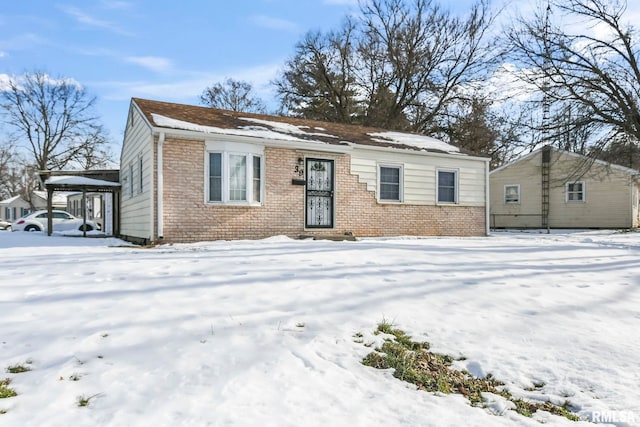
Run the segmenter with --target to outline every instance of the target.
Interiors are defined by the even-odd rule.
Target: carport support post
[[[87,212],[87,211],[86,188],[85,190],[84,188],[82,191],[82,202],[83,210],[82,208],[83,214],[83,228],[82,226],[83,232],[83,237],[86,237],[86,232]]]
[[[48,236],[52,235],[53,222],[52,213],[53,208],[52,204],[53,194],[53,188],[48,186],[47,191],[47,212],[48,210],[47,219],[47,232]]]

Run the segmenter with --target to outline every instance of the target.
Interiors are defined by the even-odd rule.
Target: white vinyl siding
[[[583,159],[575,154],[552,150],[550,163],[549,224],[550,228],[623,228],[637,226],[639,222],[633,214],[631,188],[635,171],[629,169],[597,162],[593,163],[588,171],[581,177],[579,182],[583,183],[582,192],[583,200],[567,201],[567,183],[577,183],[569,178],[583,163]],[[530,154],[517,161],[491,172],[490,177],[491,213],[496,222],[491,224],[499,227],[530,228],[537,228],[541,226],[541,155],[539,151]],[[521,193],[521,204],[504,204],[504,185],[519,184]],[[579,186],[572,187],[573,199],[580,197]]]
[[[466,156],[455,156],[403,153],[385,152],[363,149],[359,147],[351,153],[351,169],[353,174],[357,176],[360,183],[366,184],[366,188],[380,200],[378,185],[378,164],[402,165],[403,180],[402,191],[402,200],[403,204],[420,205],[436,205],[437,187],[436,172],[438,168],[457,170],[458,174],[457,188],[458,206],[486,206],[486,163],[485,159]]]
[[[155,196],[153,184],[153,160],[152,146],[156,143],[146,122],[140,115],[136,107],[132,105],[122,149],[120,165],[121,174],[122,196],[120,202],[120,212],[121,218],[120,231],[123,235],[147,239],[153,239],[153,205],[155,201]],[[143,166],[136,176],[130,176],[129,165],[137,163],[139,169],[141,158]],[[134,198],[130,191],[131,181],[135,179],[138,188],[144,190]]]

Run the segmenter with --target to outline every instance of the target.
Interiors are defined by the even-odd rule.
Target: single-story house
[[[640,171],[592,159],[578,154],[560,150],[546,146],[490,172],[491,214],[491,226],[495,228],[637,228],[640,224],[639,195]]]
[[[12,222],[29,212],[30,212],[30,204],[19,195],[17,195],[1,201],[0,202],[0,219]]]
[[[142,242],[186,242],[225,239],[255,239],[278,235],[294,237],[375,236],[415,235],[482,236],[488,233],[488,158],[462,152],[456,147],[426,136],[356,126],[246,113],[133,98],[129,110],[120,161],[121,204],[121,237]]]
[[[26,214],[36,210],[46,209],[47,205],[47,195],[46,191],[33,191],[31,194],[31,201],[26,200],[23,196],[17,195],[5,200],[0,201],[0,219],[12,222]],[[55,209],[66,209],[66,194],[61,194],[55,193],[53,200],[53,205]]]

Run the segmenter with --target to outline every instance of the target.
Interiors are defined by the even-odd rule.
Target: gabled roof
[[[17,195],[1,201],[0,200],[0,205],[9,205],[15,201],[21,198],[21,196],[19,195]]]
[[[273,116],[223,110],[207,107],[179,104],[134,98],[131,101],[136,104],[151,126],[156,128],[175,129],[208,133],[245,136],[284,141],[300,141],[324,144],[348,146],[355,145],[390,148],[402,150],[442,153],[460,155],[471,154],[462,152],[458,148],[443,141],[423,135],[400,132],[390,132],[383,129],[278,116]]]
[[[563,150],[550,146],[549,147],[552,151],[586,161],[591,160],[594,164],[596,164],[621,171],[630,175],[639,175],[640,171],[634,169],[600,160],[592,160],[587,157],[587,156],[572,152]],[[514,165],[522,161],[532,158],[542,151],[543,147],[542,147],[501,166],[491,171],[490,174],[497,172]]]

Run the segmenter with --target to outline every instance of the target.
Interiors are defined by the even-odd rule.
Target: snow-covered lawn
[[[8,376],[18,396],[0,400],[0,426],[507,426],[533,425],[589,425],[539,412],[529,419],[508,410],[499,416],[472,406],[460,395],[433,395],[393,378],[390,373],[361,365],[362,358],[372,350],[364,345],[382,340],[371,332],[385,319],[419,340],[430,341],[432,350],[467,359],[455,364],[477,375],[494,374],[515,396],[571,403],[582,419],[616,420],[616,426],[640,425],[640,233],[587,231],[550,234],[501,232],[486,238],[371,239],[354,242],[300,241],[278,238],[259,241],[212,242],[151,248],[123,247],[117,239],[49,237],[39,233],[0,232],[0,380]],[[9,374],[4,369],[15,364],[32,368],[28,373]],[[88,406],[78,407],[80,397],[89,398]],[[362,332],[362,344],[353,336]],[[527,390],[543,383],[541,390]]]

